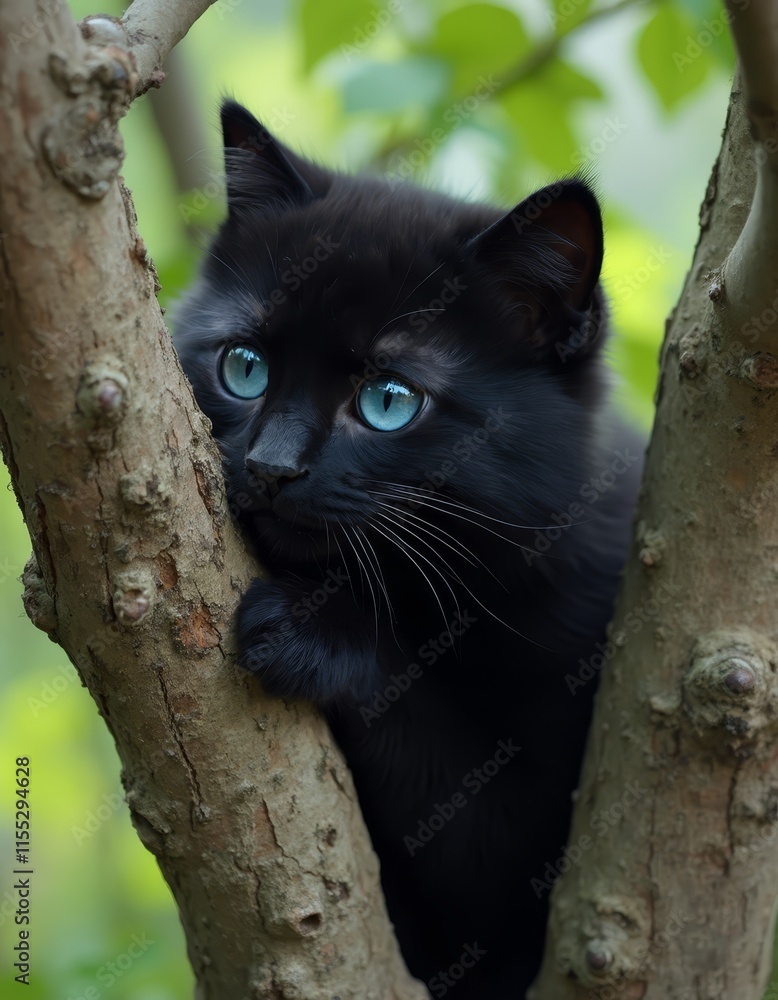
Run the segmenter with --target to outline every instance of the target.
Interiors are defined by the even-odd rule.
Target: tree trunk
[[[655,422],[636,519],[637,529],[606,649],[569,679],[572,694],[604,667],[568,849],[537,876],[548,886],[565,872],[554,890],[544,966],[530,996],[534,1000],[665,1000],[760,1000],[770,969],[778,878],[778,759],[774,745],[778,707],[778,620],[775,597],[778,538],[777,416],[778,354],[778,21],[775,4],[755,4],[735,17],[734,32],[745,66],[745,84],[735,80],[721,154],[710,179],[701,212],[701,235],[680,301],[670,321],[663,350]]]
[[[402,965],[383,904],[376,861],[362,822],[349,774],[321,719],[308,706],[269,699],[234,666],[229,621],[239,595],[257,570],[233,527],[224,498],[218,455],[176,359],[155,298],[156,277],[136,228],[133,207],[117,176],[122,154],[116,123],[134,94],[161,81],[160,61],[207,3],[176,4],[175,23],[145,0],[126,15],[127,30],[105,18],[87,25],[87,45],[64,7],[37,11],[33,0],[0,2],[0,260],[3,302],[0,324],[0,439],[35,552],[26,572],[28,613],[71,657],[116,740],[133,821],[144,844],[154,853],[177,901],[201,1000],[332,1000],[333,996],[404,1000],[427,996]],[[44,16],[45,29],[15,45],[15,30]]]

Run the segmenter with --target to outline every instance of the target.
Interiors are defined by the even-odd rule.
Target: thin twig
[[[504,93],[511,88],[520,84],[536,74],[556,56],[562,44],[569,36],[594,23],[616,14],[627,8],[648,5],[653,0],[618,0],[613,4],[592,10],[579,20],[572,23],[567,27],[562,27],[554,34],[537,44],[530,53],[512,70],[507,72],[496,92]]]

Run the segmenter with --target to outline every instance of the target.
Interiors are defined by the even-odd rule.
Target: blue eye
[[[360,413],[364,421],[372,428],[382,431],[392,431],[403,427],[410,423],[418,413],[423,401],[423,394],[395,376],[384,376],[372,381],[367,382],[360,388],[357,398]]]
[[[237,345],[226,350],[221,359],[221,372],[223,383],[232,394],[242,399],[256,399],[265,393],[268,383],[268,365],[262,354],[247,345]]]

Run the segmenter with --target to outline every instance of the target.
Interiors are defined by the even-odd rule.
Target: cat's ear
[[[284,146],[252,115],[240,104],[232,100],[225,100],[221,107],[221,123],[224,141],[228,207],[231,214],[245,207],[260,209],[272,206],[303,205],[327,194],[332,178],[328,172],[298,156]]]
[[[603,229],[599,204],[590,187],[582,180],[564,180],[538,191],[472,240],[469,247],[491,281],[495,282],[522,315],[532,314],[537,338],[557,339],[560,321],[571,335],[584,325],[587,333],[577,335],[578,348],[592,346],[605,322],[602,295],[597,290],[603,255]]]

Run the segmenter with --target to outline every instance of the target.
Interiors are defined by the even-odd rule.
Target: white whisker
[[[374,481],[388,488],[392,488],[403,491],[410,496],[416,497],[420,496],[429,499],[434,499],[438,504],[457,508],[497,523],[523,530],[531,530],[548,531],[558,529],[559,524],[545,525],[524,525],[494,517],[474,508],[457,501],[431,494],[416,487],[393,483]],[[397,494],[393,494],[396,499],[400,498]]]
[[[448,624],[443,606],[435,588],[425,572],[408,551],[408,548],[414,551],[412,547],[407,545],[393,530],[385,525],[380,527],[371,520],[371,527],[379,534],[389,541],[393,542],[407,557],[416,567],[424,578],[429,586],[442,614],[444,622],[444,627],[448,629]],[[429,562],[425,557],[420,556],[424,561]],[[421,555],[417,551],[416,555]]]
[[[494,619],[515,634],[541,648],[547,648],[540,643],[536,642],[513,627],[497,615],[479,599],[449,564],[434,548],[434,547],[414,533],[410,528],[395,521],[392,521],[396,528],[406,531],[418,542],[426,546],[439,559],[452,575],[457,583],[461,585],[474,601]],[[406,542],[405,544],[436,571],[451,592],[457,608],[457,612],[461,614],[458,602],[450,585],[441,570],[421,553]],[[388,515],[377,511],[377,516],[387,520]]]
[[[349,536],[346,526],[344,524],[344,537],[351,546],[360,568],[360,572],[366,581],[370,590],[374,607],[376,622],[376,644],[378,640],[378,608],[376,596],[373,586],[366,568],[353,542]],[[363,600],[364,598],[364,587],[363,589]]]
[[[428,500],[424,501],[411,497],[390,493],[385,493],[369,490],[370,496],[382,496],[393,499],[408,502],[412,500],[414,504],[425,506],[464,521],[499,538],[520,549],[529,552],[534,552],[532,548],[486,526],[454,510],[450,510]]]

